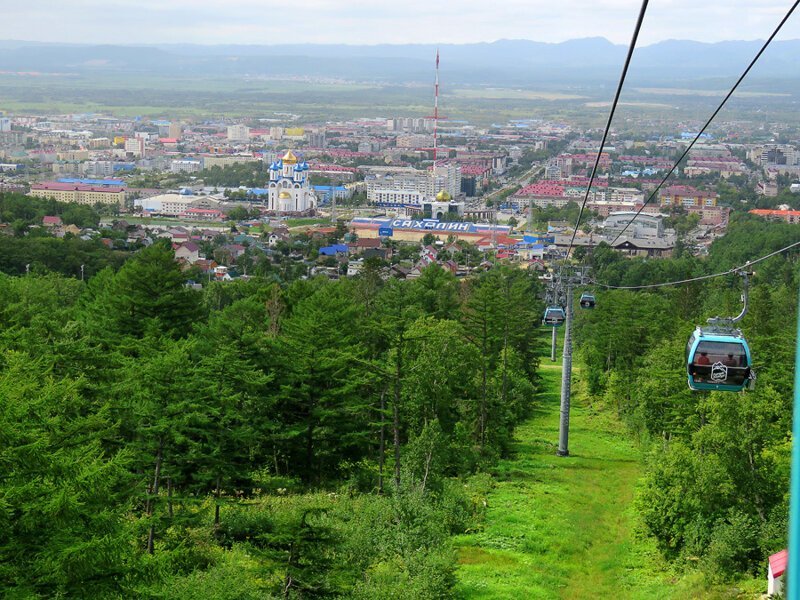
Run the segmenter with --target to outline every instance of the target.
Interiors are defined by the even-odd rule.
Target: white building
[[[196,199],[192,196],[183,195],[175,193],[156,195],[149,198],[134,200],[134,206],[149,214],[157,214],[169,216],[178,216],[187,210]]]
[[[90,177],[108,177],[114,174],[114,161],[89,161],[82,164],[84,174]]]
[[[433,137],[428,135],[416,134],[404,134],[402,135],[398,135],[396,139],[396,146],[399,148],[429,148],[433,146]]]
[[[365,177],[368,201],[379,204],[402,204],[421,205],[426,199],[431,200],[440,192],[447,192],[452,198],[456,198],[461,192],[461,169],[459,165],[449,163],[436,166],[434,170],[422,171],[411,168],[376,167],[368,170],[369,174]]]
[[[386,128],[388,131],[407,132],[419,133],[422,132],[429,133],[433,131],[434,125],[434,120],[431,118],[395,118],[387,119]]]
[[[250,138],[250,128],[241,124],[235,124],[237,125],[228,126],[227,131],[227,140],[233,142],[248,142]]]
[[[782,144],[767,144],[767,145],[755,147],[748,152],[748,158],[761,166],[776,165],[794,166],[800,164],[800,154],[794,146]]]
[[[606,236],[616,236],[625,228],[627,237],[640,238],[661,238],[665,236],[665,231],[662,214],[639,214],[635,211],[621,211],[611,213],[606,219],[603,224],[603,231]]]
[[[281,159],[272,163],[269,169],[270,175],[268,186],[268,192],[267,205],[269,210],[283,213],[292,212],[304,212],[316,208],[317,204],[317,199],[309,183],[308,177],[309,165],[304,161],[300,161],[290,149]]]
[[[642,191],[635,188],[628,188],[610,187],[605,190],[605,196],[604,200],[608,202],[644,202],[644,194]]]
[[[136,137],[134,138],[129,138],[125,140],[124,150],[126,154],[131,154],[135,157],[140,158],[145,156],[145,139],[141,137]]]
[[[170,171],[173,173],[192,173],[199,172],[202,168],[202,164],[200,160],[183,159],[179,160],[172,160],[170,166]]]
[[[217,155],[206,155],[202,157],[202,168],[209,169],[215,166],[218,166],[223,169],[232,165],[249,162],[259,162],[261,159],[251,154],[221,154]]]
[[[11,119],[6,117],[0,117],[0,132],[10,132],[11,130]]]

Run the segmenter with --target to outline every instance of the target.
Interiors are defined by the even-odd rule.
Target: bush
[[[734,578],[737,574],[749,571],[760,562],[761,554],[759,548],[760,527],[757,521],[751,516],[738,512],[733,512],[727,520],[719,522],[713,531],[711,542],[705,555],[704,569],[712,580],[726,581]]]

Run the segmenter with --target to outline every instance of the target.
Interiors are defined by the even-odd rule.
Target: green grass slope
[[[482,531],[458,537],[455,542],[459,552],[458,596],[469,599],[568,598],[664,598],[691,597],[680,592],[681,586],[673,586],[661,565],[651,541],[635,535],[635,516],[630,507],[636,482],[641,474],[640,453],[614,419],[579,403],[572,405],[569,458],[556,457],[559,421],[560,366],[551,364],[548,357],[542,360],[543,389],[536,414],[518,430],[515,457],[500,463],[496,474],[497,486],[490,496],[485,526]]]

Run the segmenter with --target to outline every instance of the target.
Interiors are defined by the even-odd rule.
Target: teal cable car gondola
[[[566,315],[564,309],[559,306],[548,306],[545,311],[542,322],[543,325],[551,327],[559,327],[566,321]]]
[[[584,309],[593,309],[596,303],[595,296],[592,294],[587,293],[583,293],[580,298],[579,303],[580,307]]]
[[[739,329],[722,329],[713,327],[704,329],[698,327],[690,337],[687,346],[687,365],[688,385],[693,390],[740,391],[755,381],[750,350],[746,340]]]
[[[748,307],[749,273],[743,269],[735,272],[743,278],[742,311],[735,317],[726,318],[716,317],[708,320],[709,326],[705,328],[697,327],[687,342],[686,354],[688,385],[693,390],[738,391],[754,386],[755,376],[752,366],[752,359],[749,347],[742,331],[732,326],[746,315]]]

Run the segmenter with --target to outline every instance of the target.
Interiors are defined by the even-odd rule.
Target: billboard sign
[[[393,235],[393,228],[389,227],[380,227],[379,230],[379,236],[382,237],[392,237]]]
[[[468,222],[446,222],[433,219],[374,218],[362,217],[354,217],[351,222],[351,227],[368,226],[377,227],[379,231],[384,229],[397,230],[406,230],[448,234],[453,233],[491,235],[493,228],[496,233],[506,235],[510,233],[511,227],[506,225],[483,224]]]

